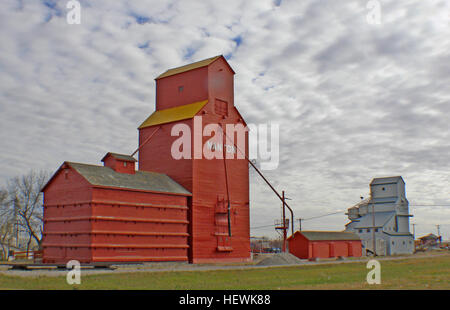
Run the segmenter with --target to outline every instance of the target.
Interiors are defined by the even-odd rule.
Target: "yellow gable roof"
[[[181,73],[189,71],[195,69],[207,66],[223,56],[219,55],[220,56],[217,56],[206,59],[193,63],[168,70],[157,77],[156,80],[170,76]],[[231,68],[230,66],[230,69],[234,72]]]
[[[138,128],[141,129],[146,127],[168,123],[188,119],[193,118],[208,102],[208,100],[198,102],[194,103],[156,111],[147,118]]]

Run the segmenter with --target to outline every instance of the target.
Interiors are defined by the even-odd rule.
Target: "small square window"
[[[379,231],[377,227],[375,230],[375,232],[378,232]]]
[[[362,229],[359,229],[358,232],[361,233],[363,232]]]
[[[123,165],[125,167],[127,167],[127,162],[124,162]]]
[[[215,102],[215,113],[219,115],[226,116],[228,116],[228,103],[225,101],[218,99],[216,99]]]
[[[180,86],[179,85],[178,90],[179,93],[183,92],[184,88],[184,86]]]
[[[370,232],[372,230],[368,229],[367,228],[367,232]]]

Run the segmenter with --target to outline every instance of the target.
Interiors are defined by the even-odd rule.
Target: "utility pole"
[[[291,213],[291,223],[292,221],[291,228],[291,234],[294,235],[294,220],[293,213]],[[292,200],[291,198],[285,197],[284,198],[285,201],[288,200]],[[287,226],[287,230],[289,227],[289,219],[286,219],[288,223]],[[289,206],[285,203],[285,205],[289,210]]]
[[[285,191],[282,191],[282,201],[283,205],[282,210],[282,218],[283,224],[282,222],[283,232],[283,252],[286,252],[286,247],[287,231],[285,213]]]
[[[413,228],[413,240],[414,252],[416,251],[416,247],[415,236],[415,226],[418,225],[414,223],[412,224]]]
[[[300,218],[298,219],[299,223],[299,231],[302,231],[302,219]]]
[[[374,207],[374,203],[372,200],[372,220],[373,226],[372,230],[373,242],[373,256],[376,256],[376,247],[375,224],[375,214]]]
[[[439,225],[435,225],[437,226],[437,230],[439,239],[439,244],[441,244],[441,240],[442,240],[440,232],[440,225],[438,224]]]
[[[19,227],[18,212],[17,207],[18,209],[17,202],[17,195],[14,200],[14,225],[15,235],[16,251],[19,247]]]
[[[247,156],[244,152],[242,152],[238,146],[234,142],[234,140],[229,137],[226,133],[224,133],[227,140],[228,139],[233,144],[237,151],[238,151],[244,156],[247,161],[255,170],[265,182],[272,190],[276,195],[279,199],[283,201],[283,210],[285,205],[285,207],[287,207],[291,214],[291,223],[294,223],[294,214],[292,208],[284,201],[286,200],[282,198],[278,192],[270,183],[264,176],[262,173],[256,166]],[[294,233],[293,229],[292,228],[292,233]]]

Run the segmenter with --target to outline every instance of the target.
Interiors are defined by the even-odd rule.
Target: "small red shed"
[[[350,232],[322,231],[298,231],[288,239],[289,252],[299,258],[304,259],[324,258],[341,257],[360,257],[362,254],[362,244],[358,235]]]
[[[103,158],[104,166],[100,166],[68,162],[64,162],[43,189],[44,195],[44,226],[42,247],[44,263],[65,263],[70,260],[75,259],[83,263],[102,262],[153,261],[188,261],[188,198],[192,194],[165,174],[141,171],[135,171],[135,160],[132,156],[110,153]]]

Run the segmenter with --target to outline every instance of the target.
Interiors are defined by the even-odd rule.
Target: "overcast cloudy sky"
[[[273,0],[182,1],[110,0],[81,1],[81,24],[67,24],[67,0],[1,0],[0,6],[0,184],[4,184],[8,178],[25,173],[31,169],[55,171],[64,160],[98,164],[107,151],[130,153],[137,147],[137,127],[154,109],[155,87],[154,78],[167,69],[220,54],[225,56],[235,71],[235,104],[248,123],[258,124],[271,122],[280,123],[280,163],[278,169],[266,173],[278,190],[286,190],[296,217],[306,218],[344,210],[368,195],[370,179],[382,176],[403,175],[417,236],[436,231],[436,224],[441,224],[441,231],[447,240],[450,235],[450,0],[405,1],[378,1],[381,8],[380,24],[369,23],[373,10],[367,7],[369,1]],[[252,171],[251,178],[251,227],[270,225],[280,214],[280,202]],[[303,229],[342,230],[348,221],[342,213],[304,222]],[[252,229],[253,236],[276,236],[273,227]]]

